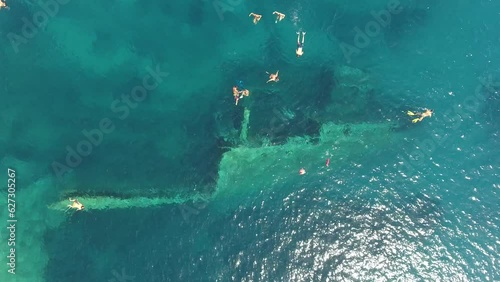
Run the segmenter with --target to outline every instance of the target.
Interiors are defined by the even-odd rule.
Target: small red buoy
[[[299,170],[299,174],[302,175],[306,174],[306,172],[304,168],[302,168]]]

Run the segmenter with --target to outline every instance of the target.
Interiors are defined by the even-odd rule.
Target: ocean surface
[[[500,0],[333,0],[253,1],[235,0],[141,1],[7,0],[8,9],[0,9],[0,155],[2,180],[7,182],[7,168],[16,170],[16,274],[9,273],[8,229],[0,231],[1,281],[354,281],[500,281]],[[86,208],[82,211],[56,209],[53,203],[69,204],[68,197],[79,198]],[[434,109],[433,116],[413,124],[407,111],[419,112]],[[251,92],[235,105],[231,88],[237,85]],[[7,188],[1,190],[0,219],[7,221]],[[305,32],[304,56],[296,57],[297,32]],[[279,71],[279,83],[266,83],[271,72]],[[252,12],[264,15],[256,25],[248,15]],[[273,11],[283,12],[287,17],[276,23]],[[163,199],[167,204],[152,204]]]

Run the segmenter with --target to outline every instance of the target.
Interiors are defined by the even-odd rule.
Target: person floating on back
[[[261,20],[262,16],[263,15],[259,15],[252,12],[252,13],[249,14],[249,18],[251,16],[253,16],[253,23],[256,24]]]
[[[297,38],[297,46],[296,53],[297,57],[299,57],[303,55],[303,48],[305,37],[306,32],[302,32],[302,42],[300,42],[300,32],[297,32],[298,37]]]
[[[275,23],[277,23],[279,21],[283,20],[285,18],[285,14],[275,11],[274,10],[273,15],[276,15],[276,19]]]
[[[266,72],[268,75],[269,73],[269,80],[265,83],[274,82],[278,82],[279,80],[278,73],[279,75],[279,70],[274,74]]]
[[[413,119],[412,122],[412,123],[416,123],[421,121],[425,118],[427,117],[431,117],[433,113],[433,110],[428,109],[424,109],[426,110],[422,113],[415,112],[409,111],[406,113],[410,116],[418,116],[418,117]]]

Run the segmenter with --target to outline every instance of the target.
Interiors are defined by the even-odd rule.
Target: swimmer
[[[269,74],[269,80],[265,83],[274,82],[278,82],[279,80],[278,73],[279,75],[279,70],[274,74],[271,73],[271,74],[267,72],[265,73]]]
[[[241,91],[238,91],[238,87],[237,86],[233,86],[233,94],[235,101],[235,105],[238,105],[238,102],[240,98]]]
[[[302,32],[303,37],[302,38],[302,42],[300,42],[300,32],[297,32],[298,37],[297,38],[297,46],[296,53],[297,57],[299,57],[303,55],[303,48],[305,37],[306,32]]]
[[[72,204],[68,205],[68,210],[70,209],[74,209],[78,211],[84,210],[84,205],[80,203],[77,199],[73,199],[69,198],[69,200],[71,203]]]
[[[421,121],[425,118],[428,117],[432,117],[433,111],[434,110],[426,109],[425,110],[423,113],[416,113],[409,111],[406,113],[410,116],[419,116],[419,117],[412,120],[412,123],[416,123]]]
[[[235,105],[238,105],[239,99],[242,99],[244,97],[248,97],[250,93],[249,90],[245,89],[240,91],[238,91],[238,87],[237,86],[233,86],[233,95],[235,99]]]
[[[244,97],[244,96],[247,97],[248,97],[250,93],[249,90],[245,89],[239,92],[241,93],[240,99]]]
[[[276,19],[275,23],[277,23],[279,21],[283,20],[285,18],[285,14],[275,11],[274,10],[273,15],[276,15]]]
[[[259,15],[252,12],[252,13],[249,14],[249,18],[251,16],[253,16],[254,20],[253,18],[253,23],[256,24],[261,20],[262,16],[263,15]]]
[[[6,5],[5,0],[0,0],[0,10],[3,8],[8,9],[10,8]]]
[[[232,92],[233,90],[233,96],[238,97],[241,91],[238,91],[238,87],[237,86],[233,86]]]

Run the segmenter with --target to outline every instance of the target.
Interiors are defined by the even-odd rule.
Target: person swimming
[[[412,123],[416,123],[421,121],[425,118],[428,117],[432,117],[433,111],[433,110],[428,109],[424,109],[426,110],[422,113],[415,112],[415,113],[411,111],[407,111],[407,114],[410,116],[420,116],[418,117],[413,119],[412,122]]]
[[[285,14],[275,11],[274,10],[273,15],[276,15],[276,19],[275,23],[277,23],[279,21],[283,20],[285,18]]]
[[[80,203],[77,199],[73,199],[69,198],[69,202],[70,200],[71,204],[67,206],[69,211],[69,209],[74,209],[78,211],[84,210],[84,205]]]
[[[262,16],[263,15],[256,14],[252,12],[252,13],[249,14],[249,18],[251,16],[253,16],[253,23],[256,24],[261,20]]]
[[[279,70],[274,74],[267,72],[265,73],[269,74],[269,80],[265,83],[274,82],[278,82],[279,80],[278,73],[279,75]]]
[[[303,51],[303,47],[305,39],[305,32],[302,32],[302,43],[300,40],[300,32],[297,32],[298,37],[297,38],[297,46],[296,53],[297,57],[298,57],[302,56],[304,52]]]
[[[232,90],[233,92],[233,96],[239,96],[240,91],[239,91],[237,86],[233,86]]]
[[[3,8],[8,10],[10,8],[6,5],[5,0],[0,0],[0,10]]]
[[[242,99],[244,97],[248,97],[250,93],[249,90],[245,89],[239,92],[241,93],[240,99]]]

